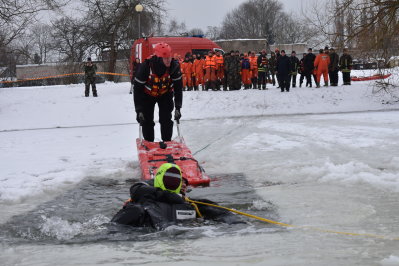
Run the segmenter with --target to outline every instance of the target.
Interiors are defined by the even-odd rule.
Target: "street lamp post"
[[[140,19],[140,15],[143,10],[143,7],[140,3],[136,5],[135,8],[135,9],[138,14],[138,30],[139,34],[138,38],[142,37],[141,36],[141,30]]]

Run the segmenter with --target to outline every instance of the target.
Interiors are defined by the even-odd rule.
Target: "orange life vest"
[[[172,80],[171,78],[168,70],[160,77],[152,72],[152,70],[151,69],[150,75],[145,85],[144,91],[151,96],[156,97],[158,97],[170,91],[173,91],[173,87]]]
[[[215,57],[212,57],[206,56],[205,61],[204,68],[212,68],[216,69],[216,64]]]

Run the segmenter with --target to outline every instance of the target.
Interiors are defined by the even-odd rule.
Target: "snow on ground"
[[[130,83],[108,83],[98,84],[99,98],[83,98],[84,84],[61,86],[6,88],[0,88],[0,201],[19,201],[29,197],[55,191],[76,183],[85,177],[107,175],[121,171],[127,167],[133,167],[128,164],[138,160],[134,141],[138,136],[138,126],[136,122],[132,96],[128,94]],[[281,93],[279,89],[270,85],[266,91],[252,90],[245,90],[226,92],[184,92],[182,120],[268,115],[318,113],[337,113],[344,112],[399,109],[399,104],[392,101],[390,94],[373,94],[375,87],[372,82],[353,82],[353,86],[346,86],[314,88],[294,88],[289,92]],[[355,171],[368,172],[367,165],[341,165],[336,171]],[[252,145],[257,139],[256,135],[250,135],[235,146]],[[279,136],[274,136],[267,141],[279,143]],[[397,182],[399,177],[395,176],[387,176],[386,178]],[[367,71],[352,74],[357,75],[369,75]],[[285,145],[300,146],[300,141]],[[326,175],[325,179],[335,179],[334,175]],[[61,131],[56,127],[69,127]],[[325,139],[335,137],[326,134]],[[114,138],[117,131],[119,138]],[[347,145],[354,145],[349,140]]]

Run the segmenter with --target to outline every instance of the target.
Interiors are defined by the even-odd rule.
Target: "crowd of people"
[[[343,75],[343,85],[350,85],[350,73],[352,66],[352,57],[348,54],[348,50],[344,49],[341,57],[336,53],[334,48],[325,47],[325,49],[320,49],[318,55],[313,54],[312,48],[309,48],[307,53],[303,54],[301,59],[298,59],[296,52],[292,50],[291,55],[287,55],[285,51],[277,49],[269,55],[265,49],[257,54],[254,50],[247,53],[241,53],[238,51],[231,51],[223,55],[218,50],[217,52],[209,51],[207,56],[187,54],[184,59],[179,55],[174,54],[174,58],[179,61],[183,78],[183,90],[199,90],[201,85],[201,90],[239,90],[242,86],[245,89],[257,89],[266,90],[268,83],[281,89],[281,91],[289,91],[290,87],[296,87],[297,83],[297,76],[300,75],[299,80],[300,88],[306,78],[305,86],[312,86],[312,78],[317,87],[320,87],[321,76],[323,76],[325,86],[329,85],[334,86],[338,86],[338,72],[341,71]]]

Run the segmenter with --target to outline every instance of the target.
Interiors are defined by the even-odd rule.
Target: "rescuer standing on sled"
[[[182,75],[178,61],[172,59],[172,48],[166,43],[157,43],[154,48],[154,55],[142,63],[136,73],[134,87],[134,99],[135,109],[137,116],[137,120],[142,127],[144,139],[148,141],[154,141],[154,114],[155,104],[158,104],[159,112],[159,119],[161,130],[161,137],[163,141],[171,141],[173,130],[172,112],[175,107],[175,120],[179,120],[181,116],[180,110],[182,106]]]

